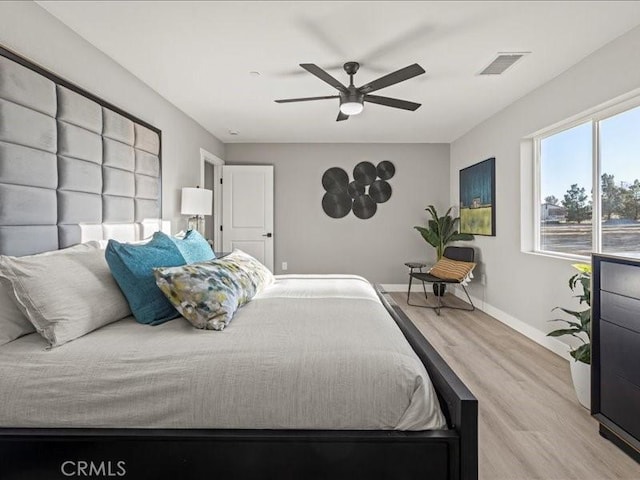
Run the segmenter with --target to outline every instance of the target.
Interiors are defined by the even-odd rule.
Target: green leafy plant
[[[576,348],[570,351],[570,355],[576,360],[587,364],[591,364],[591,269],[591,265],[587,264],[574,264],[573,267],[579,271],[569,279],[568,285],[573,293],[580,287],[581,293],[574,296],[579,299],[579,303],[589,306],[586,310],[580,311],[575,311],[559,307],[554,308],[554,310],[560,310],[574,318],[576,320],[558,319],[554,319],[549,321],[566,323],[569,327],[552,331],[546,336],[557,337],[567,335],[572,336],[581,340],[582,344]],[[586,335],[587,340],[585,340],[582,334]]]
[[[427,223],[427,227],[418,226],[414,226],[420,233],[425,240],[436,249],[437,256],[438,260],[442,258],[446,245],[451,242],[456,241],[469,241],[474,239],[474,236],[470,234],[459,233],[456,227],[460,220],[460,217],[453,218],[450,214],[452,208],[449,208],[445,214],[440,217],[433,205],[429,205],[425,210],[433,217]]]

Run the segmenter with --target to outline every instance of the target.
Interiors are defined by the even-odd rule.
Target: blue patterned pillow
[[[239,250],[234,250],[230,255],[212,261],[169,268],[155,268],[154,272],[157,285],[178,311],[195,327],[201,329],[223,330],[231,320],[236,310],[248,302],[258,293],[275,281],[272,273],[253,257]]]
[[[145,244],[128,244],[110,240],[105,251],[105,257],[112,274],[127,300],[134,316],[139,323],[154,325],[160,324],[179,316],[177,311],[157,287],[154,279],[153,268],[160,267],[184,265],[186,262],[177,246],[169,236],[161,232],[156,232],[150,241]]]
[[[170,237],[175,243],[187,264],[208,261],[216,258],[211,247],[205,238],[196,230],[189,230],[183,238],[174,237]]]

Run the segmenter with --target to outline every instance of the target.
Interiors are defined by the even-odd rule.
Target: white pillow
[[[66,249],[37,255],[21,257],[0,257],[0,276],[10,283],[10,290],[20,308],[38,332],[54,347],[75,339],[107,324],[121,319],[131,314],[128,304],[112,276],[98,242],[90,242]]]
[[[33,325],[20,309],[14,296],[12,287],[10,282],[2,277],[2,272],[0,269],[0,346],[10,342],[22,336],[37,331]],[[38,256],[47,256],[54,255],[67,250],[57,250],[38,254]],[[0,259],[4,257],[0,256]]]
[[[0,346],[10,342],[22,336],[35,331],[35,328],[19,309],[13,297],[10,293],[10,284],[0,277]]]

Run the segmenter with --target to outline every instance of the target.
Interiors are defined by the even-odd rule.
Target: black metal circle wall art
[[[322,199],[322,208],[327,215],[333,218],[341,218],[347,215],[351,211],[352,205],[352,198],[345,192],[335,194],[327,192]]]
[[[352,209],[355,216],[361,219],[367,219],[373,217],[377,210],[377,205],[388,201],[392,194],[392,188],[388,181],[395,175],[395,168],[392,162],[386,160],[381,162],[376,166],[370,162],[361,162],[356,165],[353,171],[354,180],[350,182],[346,171],[338,167],[333,167],[325,171],[322,177],[322,184],[326,192],[322,199],[322,208],[329,217],[336,218],[345,217]]]
[[[322,180],[322,184],[326,192],[337,194],[340,193],[346,193],[349,182],[349,178],[346,171],[337,167],[329,168],[323,175]]]
[[[378,177],[383,180],[389,180],[394,176],[395,172],[395,168],[393,164],[389,161],[381,161],[376,168]]]
[[[364,194],[365,192],[365,186],[360,184],[355,181],[353,181],[348,184],[348,191],[349,195],[353,198],[357,198],[356,197]]]
[[[369,188],[369,196],[377,203],[383,203],[389,200],[391,196],[392,192],[391,185],[387,181],[383,180],[375,180]]]
[[[353,200],[353,204],[352,208],[355,216],[361,219],[366,219],[370,218],[375,214],[377,209],[377,205],[374,201],[368,194],[364,194],[357,197]]]
[[[365,186],[372,184],[375,180],[377,176],[377,172],[376,168],[372,163],[368,162],[361,162],[357,164],[353,171],[353,175],[355,182]]]

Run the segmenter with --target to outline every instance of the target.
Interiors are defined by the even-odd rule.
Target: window
[[[591,186],[592,180],[592,124],[588,122],[540,140],[540,250],[544,251],[584,255],[589,255],[592,250],[592,231],[591,227],[592,209]]]
[[[607,253],[629,253],[640,254],[640,106],[633,109],[600,121],[599,131],[600,145],[601,197],[601,251]]]
[[[640,108],[635,100],[635,106],[618,107],[604,111],[552,133],[535,138],[537,174],[535,193],[535,202],[537,206],[535,250],[565,256],[587,256],[595,252],[640,256]]]

